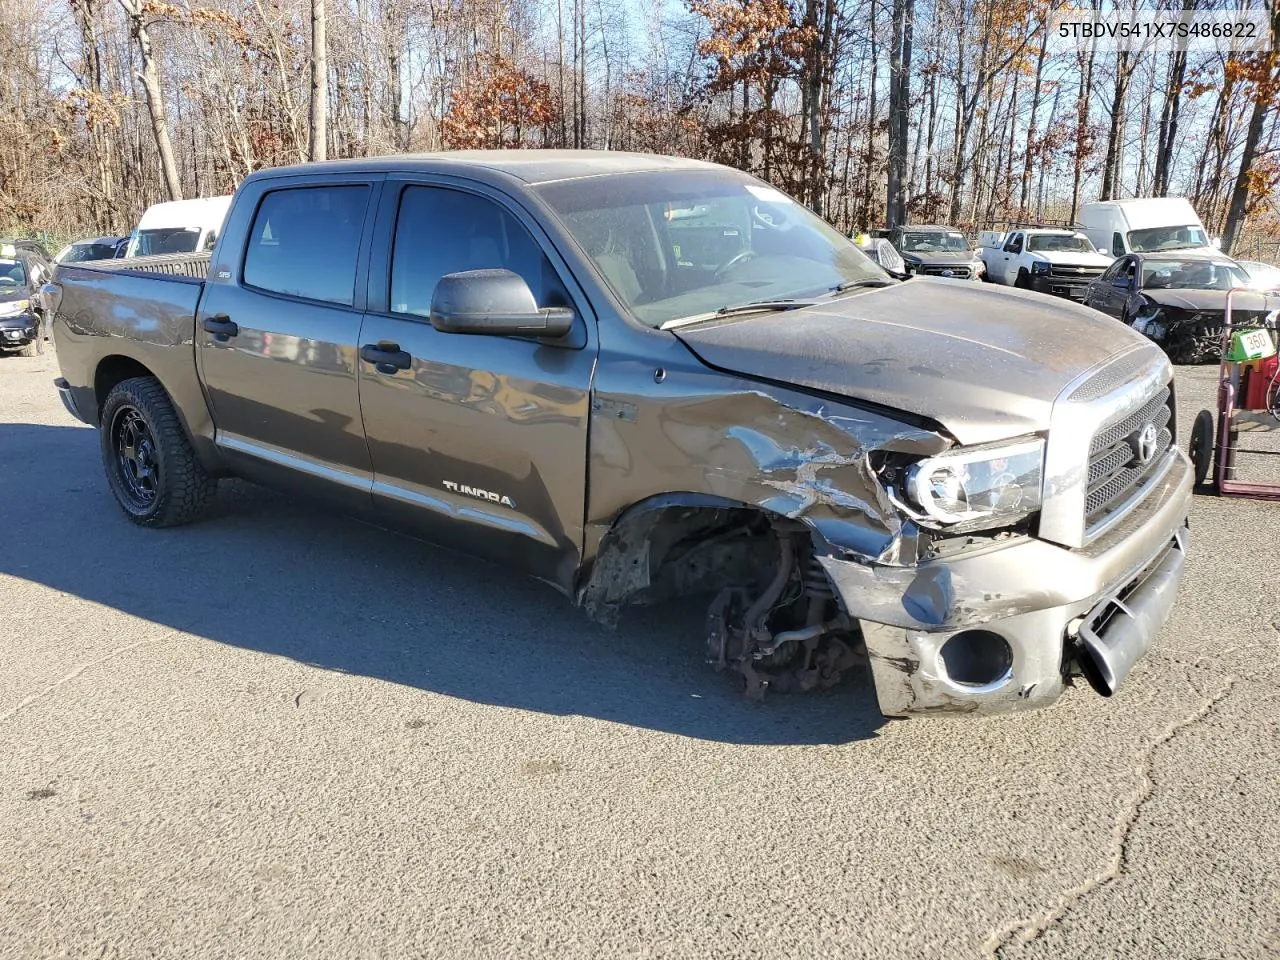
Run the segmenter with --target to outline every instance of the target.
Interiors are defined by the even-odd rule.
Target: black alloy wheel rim
[[[145,510],[153,505],[158,494],[159,466],[155,441],[149,426],[138,410],[132,407],[124,407],[119,410],[115,417],[112,431],[118,471],[124,493],[135,507]]]

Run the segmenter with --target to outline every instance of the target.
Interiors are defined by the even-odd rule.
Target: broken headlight
[[[949,529],[981,529],[1008,526],[1040,510],[1044,443],[1039,437],[1021,441],[957,449],[918,462],[906,469],[903,490],[906,502],[899,504],[925,525]]]
[[[1136,331],[1145,335],[1151,339],[1158,341],[1163,340],[1167,324],[1163,322],[1164,308],[1158,303],[1148,302],[1143,304],[1133,316],[1130,322],[1131,327]]]

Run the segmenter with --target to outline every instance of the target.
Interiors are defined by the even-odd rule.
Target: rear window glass
[[[142,229],[135,231],[132,244],[132,256],[144,256],[191,253],[196,251],[201,231],[199,227],[175,227],[171,228]]]
[[[369,195],[368,185],[289,188],[268,193],[261,202],[251,230],[244,268],[245,284],[277,293],[349,306],[353,304],[359,246]]]
[[[60,262],[67,263],[72,263],[114,258],[117,248],[115,243],[110,244],[77,244],[70,246]]]

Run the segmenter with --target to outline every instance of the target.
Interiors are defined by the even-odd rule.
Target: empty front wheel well
[[[706,656],[719,670],[732,669],[742,676],[748,696],[761,697],[767,690],[802,691],[832,687],[865,658],[857,625],[842,607],[819,557],[831,547],[809,524],[755,506],[700,494],[663,495],[624,512],[609,528],[580,599],[590,616],[608,626],[615,622],[622,604],[653,603],[698,593],[708,594],[705,642]]]
[[[768,581],[777,562],[779,538],[810,535],[807,525],[752,505],[692,493],[686,497],[661,497],[631,508],[616,519],[605,536],[578,598],[590,616],[602,622],[613,623],[622,605],[656,603],[679,596],[714,591],[728,585],[755,586]]]

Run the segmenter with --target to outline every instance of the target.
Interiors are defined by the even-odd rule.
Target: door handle
[[[373,365],[378,372],[391,376],[400,370],[409,370],[412,364],[412,356],[401,349],[397,343],[386,341],[380,341],[376,344],[365,344],[360,348],[360,356],[362,360]]]
[[[227,315],[213,315],[205,318],[202,323],[203,329],[207,332],[213,334],[215,340],[219,342],[226,342],[229,338],[237,336],[239,332],[238,325],[232,321]]]

